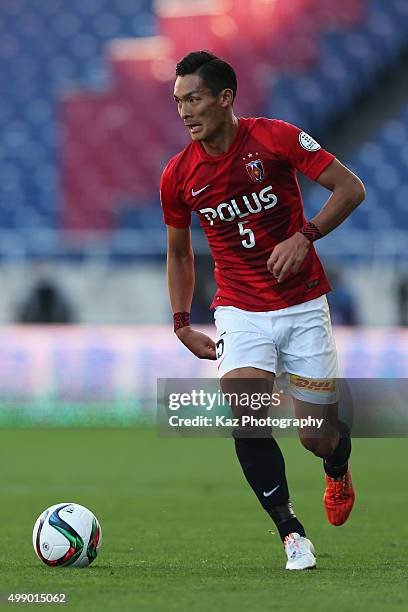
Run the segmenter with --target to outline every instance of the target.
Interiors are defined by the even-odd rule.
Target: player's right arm
[[[195,283],[194,262],[194,257],[191,240],[191,233],[190,228],[179,228],[167,226],[167,273],[168,287],[173,316],[177,313],[190,313]],[[189,325],[184,325],[175,332],[182,343],[196,356],[203,359],[216,359],[215,342],[203,333],[195,330]]]
[[[167,226],[167,277],[170,301],[173,313],[182,312],[190,312],[194,290],[195,281],[194,262],[194,255],[191,240],[191,234],[190,227],[184,228],[179,228]]]
[[[162,175],[160,187],[160,195],[164,221],[167,227],[167,272],[169,296],[175,323],[175,332],[182,343],[196,356],[203,359],[216,359],[215,342],[204,334],[193,329],[189,323],[189,319],[194,289],[194,257],[191,239],[191,210],[184,201],[182,192],[180,188],[180,176],[176,176],[175,168],[177,164],[178,155],[167,165]]]

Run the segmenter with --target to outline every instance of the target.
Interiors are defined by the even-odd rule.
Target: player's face
[[[210,90],[204,86],[201,77],[193,74],[181,77],[177,77],[174,89],[174,98],[177,104],[179,114],[190,133],[192,139],[203,142],[210,141],[221,127],[225,120],[225,111],[226,105],[222,91],[218,96],[213,96]]]

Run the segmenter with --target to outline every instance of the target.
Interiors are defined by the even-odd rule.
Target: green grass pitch
[[[284,570],[285,557],[278,537],[267,532],[274,527],[241,476],[231,439],[194,439],[158,437],[154,430],[120,429],[3,429],[0,433],[1,496],[0,515],[0,596],[13,592],[67,593],[68,607],[80,611],[235,611],[326,611],[330,609],[376,611],[406,610],[408,593],[407,516],[407,439],[354,440],[353,475],[357,491],[356,506],[347,525],[336,529],[327,523],[322,505],[323,479],[320,461],[305,451],[295,439],[281,439],[294,506],[318,552],[318,570],[292,573]],[[35,518],[46,506],[62,501],[77,501],[93,510],[101,522],[104,539],[97,561],[88,569],[51,569],[41,564],[32,551],[31,532]],[[44,606],[24,605],[28,610]]]

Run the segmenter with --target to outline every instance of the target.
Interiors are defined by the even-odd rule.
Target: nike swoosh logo
[[[274,493],[280,486],[280,484],[278,484],[278,485],[274,487],[271,491],[267,492],[264,491],[263,494],[264,497],[268,497]]]
[[[210,187],[210,183],[202,188],[196,191],[193,189],[191,190],[192,196],[196,196],[202,192],[209,187]]]

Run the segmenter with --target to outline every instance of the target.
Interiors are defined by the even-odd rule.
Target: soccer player
[[[355,497],[348,464],[351,448],[349,430],[338,421],[336,386],[337,362],[326,295],[330,287],[312,243],[335,229],[364,199],[366,190],[359,179],[304,131],[280,120],[263,118],[237,118],[232,110],[237,88],[236,74],[229,64],[206,51],[191,52],[177,64],[174,97],[180,117],[192,139],[186,148],[170,160],[163,172],[161,183],[161,201],[168,234],[168,283],[176,336],[191,352],[201,359],[217,359],[222,390],[229,393],[248,381],[252,389],[272,389],[275,375],[281,372],[286,373],[297,417],[307,414],[326,419],[325,435],[317,435],[314,430],[298,430],[303,446],[322,459],[326,477],[324,504],[328,519],[334,525],[342,525],[349,516]],[[254,436],[238,430],[234,432],[236,452],[244,474],[263,507],[275,522],[287,555],[286,569],[300,570],[315,567],[314,549],[292,507],[281,450],[273,436]],[[218,289],[212,305],[215,310],[216,342],[190,326],[190,313],[195,280],[190,228],[192,210],[197,214],[208,240],[215,263],[215,277]],[[296,173],[297,169],[332,192],[325,205],[311,221],[306,221]],[[239,403],[232,407],[235,416],[243,414]]]

